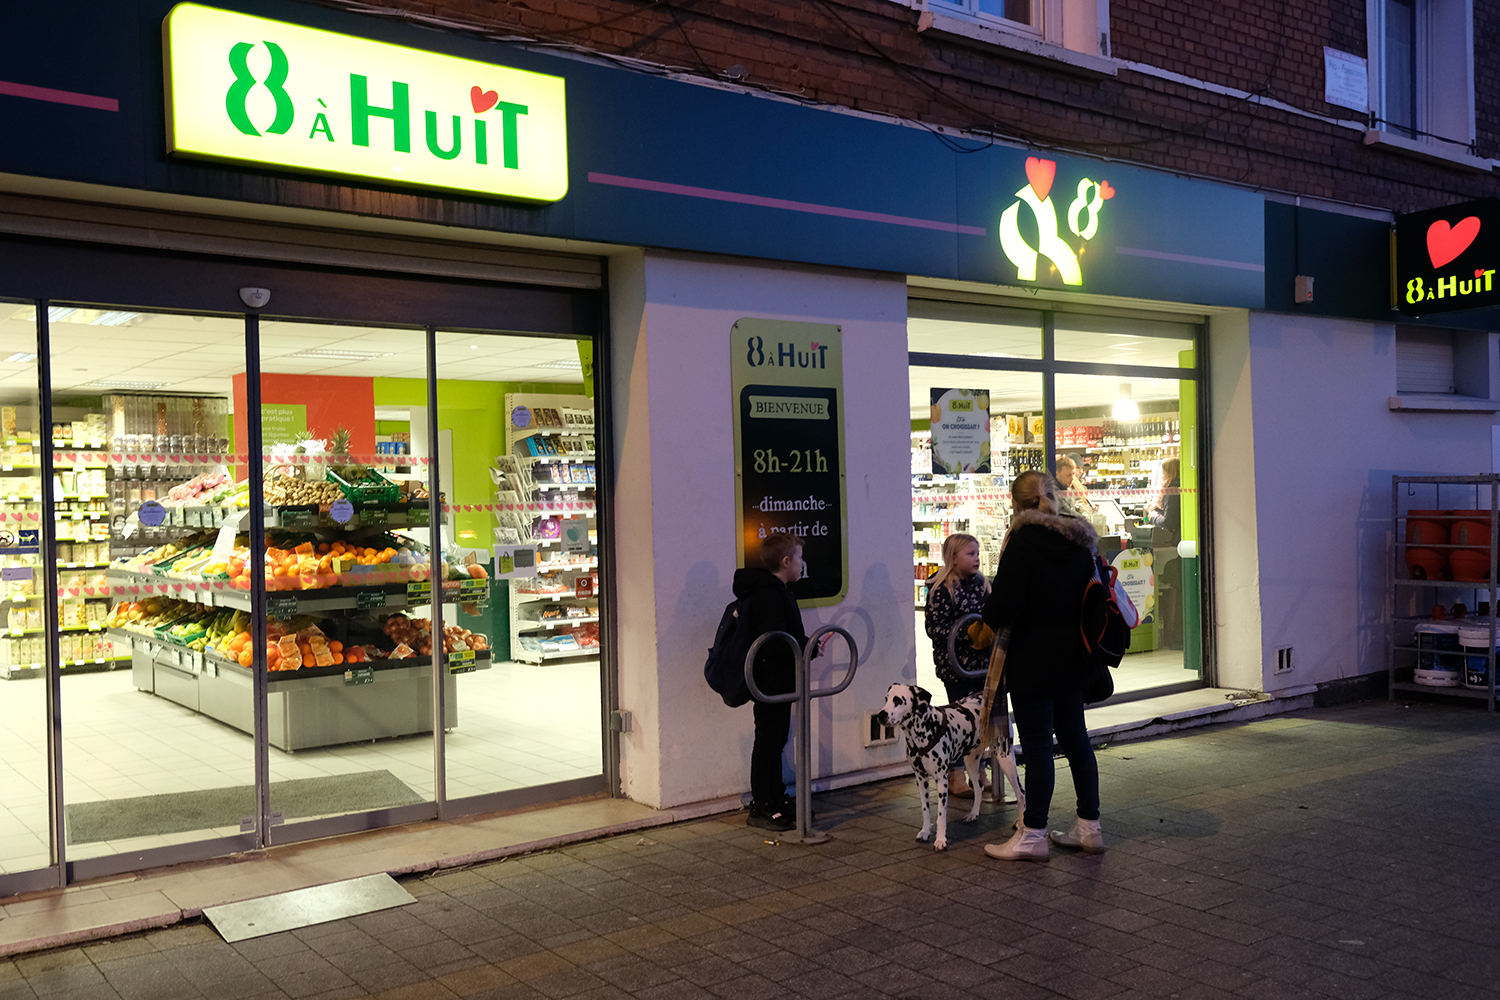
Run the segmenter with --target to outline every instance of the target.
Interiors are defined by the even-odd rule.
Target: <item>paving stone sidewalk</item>
[[[1325,709],[1103,749],[1099,754],[1108,853],[1091,857],[1054,848],[1049,864],[1002,863],[986,858],[979,846],[1002,836],[1014,809],[986,804],[976,825],[951,822],[948,852],[913,843],[920,816],[912,781],[889,782],[817,796],[818,822],[835,840],[819,847],[779,845],[744,824],[744,813],[406,880],[413,905],[229,946],[202,922],[0,962],[0,1000],[319,998],[549,998],[673,1000],[800,998],[1217,998],[1385,1000],[1500,996],[1500,718],[1465,705],[1378,703]],[[1060,761],[1053,827],[1071,813],[1067,767]]]

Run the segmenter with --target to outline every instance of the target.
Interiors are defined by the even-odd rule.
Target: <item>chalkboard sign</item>
[[[803,606],[839,604],[847,591],[846,511],[843,436],[841,330],[838,326],[741,318],[732,332],[737,518],[739,566],[758,566],[761,541],[775,533],[789,532],[801,539],[808,575],[791,587]]]

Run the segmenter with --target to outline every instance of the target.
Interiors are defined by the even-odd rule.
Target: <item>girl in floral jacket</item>
[[[926,632],[932,640],[935,670],[945,687],[949,703],[955,703],[967,695],[983,690],[984,677],[968,678],[955,672],[948,658],[948,637],[955,623],[965,615],[981,613],[991,589],[989,582],[980,570],[980,553],[978,540],[970,534],[957,533],[947,536],[942,548],[943,566],[929,579],[925,619]],[[961,632],[955,644],[958,660],[967,670],[984,670],[988,666],[990,651],[988,647],[976,649],[967,633]],[[974,794],[963,777],[964,772],[960,769],[949,773],[950,796],[968,797]]]

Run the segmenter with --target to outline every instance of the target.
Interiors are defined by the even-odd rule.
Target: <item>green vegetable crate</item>
[[[400,487],[373,470],[366,469],[356,482],[351,483],[331,468],[327,471],[327,478],[334,482],[348,499],[356,505],[367,504],[388,505],[394,503],[400,495]]]

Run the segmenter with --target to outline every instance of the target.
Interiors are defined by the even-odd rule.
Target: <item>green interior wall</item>
[[[1181,459],[1180,476],[1181,488],[1185,491],[1180,497],[1181,539],[1195,541],[1199,538],[1199,505],[1198,404],[1197,381],[1183,380],[1179,383],[1179,413],[1181,440],[1180,453]],[[1195,350],[1179,352],[1179,365],[1184,368],[1196,368]]]
[[[494,457],[505,452],[505,396],[510,393],[585,394],[582,384],[503,382],[439,379],[437,383],[438,428],[453,430],[453,496],[448,498],[449,504],[474,505],[493,503],[493,487],[489,472]],[[374,378],[374,405],[422,407],[427,403],[425,379]],[[463,547],[492,548],[494,515],[481,511],[453,515],[454,540]],[[406,428],[400,422],[382,422]]]

